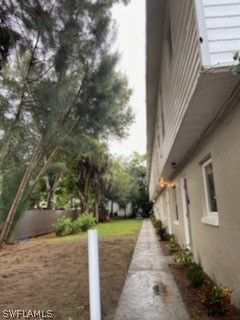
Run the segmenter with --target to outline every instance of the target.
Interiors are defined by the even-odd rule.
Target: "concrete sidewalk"
[[[144,220],[138,239],[128,273],[116,312],[114,320],[185,320],[190,319],[183,302],[175,282],[168,267],[168,263],[172,257],[164,256],[157,238],[154,229],[150,220]]]

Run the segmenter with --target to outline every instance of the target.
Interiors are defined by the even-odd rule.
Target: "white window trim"
[[[175,218],[173,222],[176,226],[179,226],[179,213],[177,198],[176,186],[175,184],[172,188],[173,193],[173,197],[175,210]]]
[[[217,211],[210,211],[209,204],[208,190],[207,185],[205,167],[210,163],[212,163],[212,159],[210,158],[202,164],[202,169],[204,184],[205,199],[207,212],[207,215],[201,218],[201,222],[204,224],[206,224],[214,226],[219,226],[219,215]]]
[[[219,226],[219,217],[217,212],[215,212],[215,216],[213,215],[211,215],[205,216],[201,218],[201,222],[204,224],[206,224],[214,226]]]

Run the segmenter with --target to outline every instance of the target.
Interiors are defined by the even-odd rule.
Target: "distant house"
[[[127,217],[131,216],[132,212],[132,207],[130,203],[129,203],[125,209],[120,208],[119,204],[115,202],[109,201],[107,204],[107,209],[108,213],[112,213],[114,217],[115,216],[122,217]]]
[[[234,291],[235,304],[240,307],[240,155],[240,92],[239,77],[233,76],[229,69],[233,62],[233,52],[240,50],[240,0],[147,0],[147,144],[149,185],[150,197],[154,205],[155,215],[161,219],[168,228],[169,233],[174,233],[180,244],[190,247],[196,261],[200,262],[207,273],[215,282],[231,287]]]

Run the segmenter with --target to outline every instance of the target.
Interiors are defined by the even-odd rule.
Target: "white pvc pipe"
[[[88,230],[88,260],[89,266],[88,264],[89,272],[89,289],[90,311],[90,319],[93,320],[101,320],[101,314],[100,291],[100,286],[99,265],[98,242],[98,235],[97,230]]]

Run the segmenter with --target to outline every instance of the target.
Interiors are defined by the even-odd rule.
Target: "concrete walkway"
[[[179,320],[185,320],[190,319],[186,310],[175,282],[168,267],[168,263],[172,257],[164,256],[157,238],[154,229],[150,220],[144,220],[134,252],[132,260],[116,312],[114,320],[170,320],[174,319]]]

